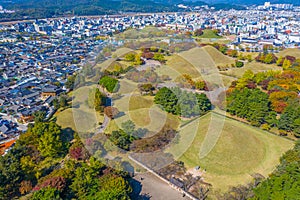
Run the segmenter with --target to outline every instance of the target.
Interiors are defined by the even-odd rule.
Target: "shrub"
[[[236,67],[240,68],[244,66],[244,63],[241,61],[236,61],[235,66],[236,64]]]

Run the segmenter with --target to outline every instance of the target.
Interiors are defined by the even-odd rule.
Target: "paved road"
[[[109,117],[106,117],[108,116],[104,114],[104,119],[102,124],[98,129],[96,133],[96,134],[103,133],[108,125],[110,121]]]
[[[139,200],[191,200],[187,197],[183,197],[182,193],[174,189],[166,183],[161,180],[149,172],[146,173],[138,174],[137,173],[134,177],[133,187],[135,195],[132,199]],[[143,178],[143,180],[140,179]]]

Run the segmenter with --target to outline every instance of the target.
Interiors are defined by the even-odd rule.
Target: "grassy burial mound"
[[[281,51],[275,55],[279,57],[282,56],[282,57],[289,56],[293,56],[297,58],[298,59],[300,59],[300,49],[292,48],[288,48],[290,49],[286,49],[282,51]]]
[[[117,118],[112,122],[112,126],[110,129],[121,127],[121,124],[126,121],[129,120],[133,121],[138,128],[145,128],[152,132],[159,131],[164,125],[168,125],[174,129],[178,128],[180,122],[178,117],[171,114],[166,113],[156,106],[154,106],[153,99],[155,97],[149,96],[126,96],[119,99],[114,102],[114,106],[117,107],[120,112],[124,112],[124,115]]]
[[[206,46],[201,48],[194,48],[188,51],[183,52],[177,55],[172,55],[169,59],[168,57],[167,65],[174,70],[180,74],[188,74],[192,76],[192,78],[199,78],[202,76],[206,76],[219,73],[217,67],[218,66],[223,66],[230,65],[234,63],[234,59],[224,55],[212,46]]]
[[[246,71],[249,70],[253,71],[255,73],[266,71],[275,70],[282,70],[282,68],[277,66],[274,64],[266,64],[253,61],[251,62],[249,64],[249,62],[245,64],[245,66],[241,68],[231,68],[226,71],[220,73],[225,75],[237,78],[241,78]]]
[[[108,59],[103,62],[96,64],[94,68],[97,69],[103,70],[107,69],[107,67],[111,66],[113,63],[117,61],[117,59],[122,57],[131,52],[135,52],[132,49],[128,48],[121,48],[117,49],[114,53],[113,51],[113,57]]]
[[[89,107],[87,102],[90,90],[91,90],[97,86],[95,84],[93,85],[81,87],[77,89],[73,92],[73,97],[72,108],[69,108],[61,112],[57,112],[55,116],[57,117],[57,124],[64,128],[68,127],[73,129],[75,131],[82,132],[86,132],[91,130],[96,127],[97,123],[103,121],[103,115],[100,114],[100,112],[96,112],[95,109]]]
[[[193,78],[197,78],[201,76],[200,72],[190,63],[186,60],[180,56],[175,54],[168,58],[166,65],[172,69],[173,72],[173,70],[177,72],[176,74],[180,75],[184,74],[188,74],[192,76]],[[165,66],[161,67],[162,68]]]
[[[231,186],[235,186],[239,184],[245,184],[253,179],[250,174],[259,173],[265,176],[272,172],[272,171],[279,162],[279,159],[282,154],[293,146],[293,142],[257,129],[237,121],[226,118],[219,139],[214,147],[207,156],[201,159],[199,157],[200,148],[208,131],[211,120],[215,120],[216,123],[222,124],[223,117],[214,113],[210,113],[199,119],[183,127],[180,132],[179,142],[168,149],[175,157],[184,162],[187,168],[192,168],[199,166],[207,171],[204,174],[204,179],[213,185],[213,189],[224,191]]]
[[[215,48],[209,45],[205,46],[203,48],[209,55],[217,67],[218,66],[226,66],[226,65],[230,66],[235,63],[235,60],[232,58],[223,54]]]

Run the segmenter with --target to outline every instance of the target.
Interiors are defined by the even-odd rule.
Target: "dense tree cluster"
[[[103,76],[99,81],[99,85],[100,85],[105,88],[108,92],[112,92],[111,93],[116,91],[117,89],[118,84],[118,80],[112,77],[108,76]]]
[[[14,199],[26,194],[28,198],[37,200],[58,199],[108,199],[112,200],[119,199],[130,199],[129,196],[132,190],[129,183],[127,174],[122,172],[116,171],[106,166],[101,162],[90,156],[79,137],[75,134],[75,138],[62,134],[62,129],[53,122],[40,122],[28,127],[28,131],[22,135],[12,150],[5,155],[0,157],[0,199]],[[66,155],[69,150],[69,156]]]
[[[298,141],[294,148],[288,151],[282,156],[280,160],[280,165],[276,169],[269,177],[269,178],[264,181],[260,184],[254,190],[254,197],[251,198],[251,200],[272,199],[299,199],[300,195],[300,172],[299,174],[300,166],[300,142]]]
[[[194,94],[191,92],[183,91],[179,88],[174,88],[170,89],[165,87],[159,90],[155,96],[154,102],[157,104],[161,105],[163,109],[167,112],[177,115],[181,115],[183,117],[192,117],[201,115],[205,114],[208,110],[210,110],[212,105],[210,101],[205,94],[197,94],[199,93]]]
[[[227,102],[227,111],[232,114],[242,118],[244,118],[251,122],[253,125],[260,126],[263,122],[264,124],[265,120],[269,114],[270,109],[269,108],[269,104],[268,95],[265,93],[258,89],[251,89],[245,88],[241,90],[235,90],[228,95]]]
[[[261,53],[254,59],[258,62],[266,63],[267,64],[271,64],[276,63],[278,58],[273,54],[271,53]]]
[[[280,131],[280,135],[285,135],[289,132],[298,137],[300,136],[299,119],[300,114],[299,105],[299,86],[300,72],[292,70],[286,70],[282,72],[278,71],[274,71],[260,72],[256,74],[249,70],[243,75],[243,77],[232,83],[231,87],[227,90],[227,110],[232,114],[246,119],[257,126],[264,125],[261,127],[267,130],[273,127],[277,127]]]
[[[130,148],[130,146],[134,140],[137,140],[141,138],[148,133],[148,130],[144,128],[140,128],[136,129],[135,126],[135,124],[130,120],[129,120],[122,123],[122,129],[120,129],[116,131],[112,131],[112,133],[108,135],[110,140],[117,146],[122,149],[127,150],[131,149]]]

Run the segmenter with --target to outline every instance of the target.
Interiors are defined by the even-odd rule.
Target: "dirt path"
[[[183,197],[182,193],[174,189],[164,182],[155,176],[148,172],[147,173],[137,174],[134,178],[133,187],[135,195],[134,195],[133,199],[138,200],[191,200],[187,197]]]

